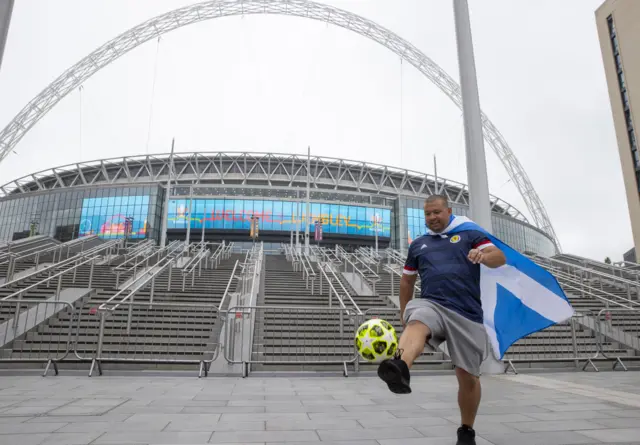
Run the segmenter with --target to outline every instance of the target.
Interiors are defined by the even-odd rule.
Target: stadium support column
[[[305,252],[308,256],[309,252],[309,235],[310,213],[310,164],[310,146],[308,147],[307,170],[306,198],[305,224]]]
[[[175,139],[173,139],[172,142],[170,155],[169,160],[168,175],[167,184],[165,192],[164,206],[163,211],[163,216],[161,228],[161,234],[160,247],[164,247],[166,244],[167,224],[168,220],[168,209],[170,192],[171,184],[171,177],[173,170],[173,159],[175,143]]]
[[[463,114],[465,131],[466,158],[471,217],[474,221],[488,231],[492,233],[489,192],[482,126],[482,120],[479,99],[468,5],[467,0],[453,0],[458,53]]]
[[[12,13],[14,2],[14,0],[5,0],[0,2],[0,69],[2,65],[3,56],[7,39]]]
[[[466,157],[469,192],[471,217],[478,224],[492,233],[491,215],[486,161],[483,138],[482,122],[472,39],[468,4],[467,0],[453,0],[458,54],[465,135]],[[481,366],[481,373],[496,374],[504,372],[504,366],[490,351]],[[487,347],[491,349],[491,344],[487,340]]]

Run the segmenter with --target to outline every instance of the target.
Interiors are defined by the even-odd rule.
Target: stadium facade
[[[391,247],[404,250],[410,241],[424,232],[423,199],[434,192],[448,195],[456,214],[465,215],[469,212],[467,185],[446,179],[392,167],[341,159],[267,153],[212,153],[200,152],[169,155],[149,155],[99,160],[58,167],[25,176],[0,187],[0,240],[9,241],[37,234],[50,236],[65,241],[92,234],[107,238],[152,239],[159,242],[166,217],[167,239],[224,240],[248,244],[252,218],[258,218],[259,238],[269,248],[291,240],[297,228],[302,238],[308,218],[311,242],[315,242],[315,225],[320,220],[322,229],[322,244],[340,244],[348,248],[374,245],[377,237],[380,248]],[[553,238],[531,224],[520,211],[497,197],[491,196],[493,228],[496,235],[518,250],[548,256],[557,253]],[[307,179],[310,185],[310,217],[306,218],[306,195]],[[169,178],[171,193],[165,210],[165,192]]]

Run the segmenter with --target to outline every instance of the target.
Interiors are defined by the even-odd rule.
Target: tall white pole
[[[307,171],[306,197],[305,225],[305,252],[308,256],[309,252],[309,239],[310,209],[310,149],[310,145],[308,148]]]
[[[436,157],[434,154],[434,174],[435,178],[434,191],[435,194],[438,194],[439,189],[438,184],[438,179],[437,166]]]
[[[492,233],[489,192],[479,97],[470,23],[468,4],[467,0],[453,0],[457,41],[463,113],[465,133],[466,156],[471,218],[488,231]]]
[[[296,202],[296,214],[295,218],[296,232],[295,236],[296,238],[295,242],[296,246],[296,252],[300,252],[299,232],[300,226],[299,228],[300,222],[300,200],[299,193],[296,193],[298,199]]]
[[[465,133],[466,157],[470,204],[471,218],[478,224],[491,233],[492,231],[490,204],[486,163],[479,98],[468,5],[467,0],[453,0],[458,53],[463,114]],[[481,366],[481,372],[489,374],[495,374],[504,372],[504,365],[494,357],[490,344],[487,340],[488,355],[486,359]]]
[[[160,246],[163,247],[166,245],[166,241],[168,213],[169,198],[171,187],[171,178],[173,171],[173,159],[175,144],[175,137],[172,141],[171,150],[169,160],[169,167],[167,183],[165,192],[165,196],[163,214],[161,229],[161,237]]]
[[[0,68],[1,66],[9,29],[14,4],[14,0],[6,0],[4,1],[0,1]]]

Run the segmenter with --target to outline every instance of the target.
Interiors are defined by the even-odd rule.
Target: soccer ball
[[[397,349],[398,345],[398,341],[396,332],[392,325],[386,321],[381,319],[371,319],[360,325],[356,332],[355,339],[355,345],[360,356],[369,362],[374,363],[378,363],[393,356]]]

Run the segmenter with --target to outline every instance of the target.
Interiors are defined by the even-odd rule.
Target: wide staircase
[[[347,365],[352,366],[357,359],[364,370],[372,366],[355,356],[354,335],[360,323],[369,318],[384,318],[395,326],[399,336],[402,331],[398,311],[388,298],[377,295],[357,294],[347,279],[342,274],[338,264],[320,263],[309,260],[306,269],[313,269],[316,277],[307,284],[307,278],[303,268],[297,268],[283,255],[270,255],[266,262],[265,291],[259,298],[259,308],[256,317],[253,339],[252,359],[256,364],[252,369],[258,371],[269,371],[282,369],[304,371],[334,370]],[[431,353],[432,362],[417,364],[423,368],[442,368],[443,353]],[[321,272],[320,267],[325,267],[325,274]],[[330,308],[328,297],[332,294]]]
[[[214,261],[204,261],[185,276],[185,269],[176,266],[181,254],[177,253],[174,257],[159,253],[148,262],[140,261],[141,267],[134,276],[123,276],[117,285],[116,269],[124,260],[124,256],[103,263],[99,257],[92,264],[82,264],[47,284],[33,285],[47,278],[47,272],[31,277],[14,284],[11,289],[0,289],[3,296],[21,289],[33,287],[23,294],[22,304],[29,308],[25,301],[50,299],[60,289],[88,287],[90,278],[93,291],[73,302],[73,310],[64,309],[47,315],[46,320],[0,349],[0,367],[25,367],[30,359],[36,365],[50,359],[62,363],[64,367],[87,367],[86,362],[93,361],[100,343],[100,363],[109,368],[182,368],[201,361],[209,361],[216,357],[219,351],[218,307],[230,281],[232,270],[241,256],[228,253]],[[13,319],[17,301],[0,301],[0,322]],[[158,265],[170,263],[175,267],[165,267],[158,273],[154,272]],[[60,270],[72,268],[74,261]]]

